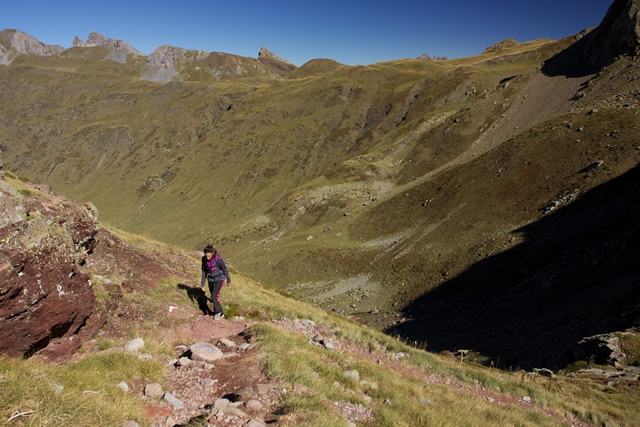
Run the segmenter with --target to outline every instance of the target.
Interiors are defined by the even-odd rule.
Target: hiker
[[[223,309],[220,300],[220,293],[225,281],[231,286],[231,279],[226,265],[223,259],[217,252],[217,250],[210,244],[205,247],[202,259],[202,273],[201,286],[203,293],[205,290],[205,281],[208,277],[208,282],[214,308],[214,319],[218,320],[224,317]]]

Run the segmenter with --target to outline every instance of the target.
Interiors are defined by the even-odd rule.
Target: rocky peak
[[[102,35],[97,32],[91,32],[86,42],[83,42],[77,35],[73,41],[73,47],[85,47],[104,46],[108,48],[109,52],[106,59],[114,60],[122,63],[126,63],[128,55],[144,56],[144,54],[134,48],[123,40],[118,40],[109,38]]]
[[[205,58],[210,55],[208,52],[200,50],[192,50],[166,45],[155,48],[154,50],[149,56],[147,62],[149,65],[162,67],[168,69],[174,69],[178,63],[188,58],[191,59],[200,60]]]
[[[64,50],[63,46],[55,45],[48,45],[39,41],[34,37],[21,31],[12,29],[0,30],[0,64],[9,64],[17,55],[22,54],[44,56],[54,55]]]
[[[73,42],[73,47],[86,47],[86,45],[84,41],[77,36],[75,36]]]
[[[295,66],[296,65],[280,57],[267,49],[263,47],[261,47],[258,55],[258,59],[268,59],[284,63],[286,64]]]
[[[416,58],[419,59],[423,60],[440,61],[446,60],[449,58],[445,56],[444,57],[436,56],[431,56],[427,53],[426,53]]]

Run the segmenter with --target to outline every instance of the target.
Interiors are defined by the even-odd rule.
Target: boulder
[[[193,359],[198,359],[206,362],[210,362],[224,358],[224,355],[222,351],[214,345],[207,343],[203,342],[199,342],[192,345],[190,349]]]
[[[156,399],[162,399],[165,394],[161,385],[157,383],[150,383],[145,386],[144,391],[144,395],[151,398]]]
[[[176,408],[178,409],[182,409],[185,407],[183,402],[172,394],[168,392],[164,394],[164,399]]]
[[[124,345],[124,349],[126,352],[133,353],[138,353],[144,346],[144,340],[141,338],[137,338],[128,342]]]

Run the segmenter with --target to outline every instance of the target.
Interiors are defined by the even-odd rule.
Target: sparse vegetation
[[[58,424],[79,425],[118,425],[127,419],[137,419],[146,424],[142,410],[143,404],[118,388],[117,384],[122,381],[130,382],[147,378],[161,381],[163,368],[157,361],[140,361],[135,355],[121,354],[88,357],[76,363],[62,366],[46,364],[33,360],[8,359],[0,356],[0,374],[3,378],[0,382],[0,424],[31,426]]]

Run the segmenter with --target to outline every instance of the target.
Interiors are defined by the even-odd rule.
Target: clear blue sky
[[[541,38],[559,39],[599,24],[613,0],[553,0],[523,1],[491,0],[485,1],[351,0],[245,0],[123,1],[119,0],[93,1],[16,0],[4,2],[0,12],[0,29],[11,28],[26,32],[45,43],[71,47],[74,35],[86,40],[90,32],[96,31],[107,37],[123,40],[147,55],[157,46],[166,45],[255,57],[262,46],[299,66],[314,58],[329,58],[348,65],[366,64],[405,58],[415,58],[425,53],[452,58],[471,56],[482,53],[486,47],[507,38],[523,42]]]

